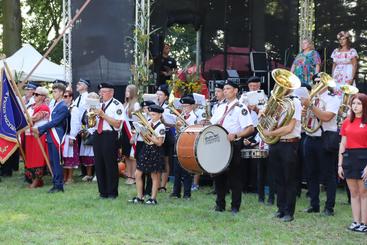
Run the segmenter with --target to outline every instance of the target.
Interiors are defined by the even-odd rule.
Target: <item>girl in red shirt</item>
[[[349,230],[367,233],[367,190],[364,184],[367,180],[367,95],[359,93],[352,97],[351,104],[351,110],[350,117],[344,121],[340,133],[342,137],[339,152],[338,171],[339,177],[346,180],[351,193],[351,205],[354,222],[350,225]]]

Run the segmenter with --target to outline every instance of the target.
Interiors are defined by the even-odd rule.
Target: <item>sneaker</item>
[[[144,202],[144,200],[138,197],[135,197],[127,201],[130,203],[137,204],[143,204]]]
[[[367,225],[366,225],[362,223],[358,226],[358,227],[353,230],[357,232],[367,233]]]
[[[175,199],[181,198],[181,195],[175,193],[171,193],[169,197]]]
[[[95,175],[92,180],[94,182],[98,181],[97,180],[97,177]]]
[[[159,187],[158,190],[158,192],[167,192],[167,191],[166,187]]]
[[[93,180],[93,176],[89,176],[87,175],[83,177],[82,180],[82,181],[87,182],[88,181],[92,181]]]
[[[199,185],[193,184],[191,188],[191,191],[195,191],[199,190]]]
[[[150,205],[157,205],[158,204],[156,200],[151,198],[149,198],[145,203],[145,204]]]
[[[360,224],[356,222],[353,222],[348,228],[349,230],[354,231],[360,226]]]

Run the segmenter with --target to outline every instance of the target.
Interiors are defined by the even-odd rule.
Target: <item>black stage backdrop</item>
[[[114,0],[100,1],[92,1],[76,23],[72,33],[72,68],[74,84],[80,78],[90,79],[92,82],[92,89],[95,90],[98,83],[103,82],[109,82],[114,84],[119,91],[128,83],[131,76],[130,67],[132,60],[133,43],[128,39],[133,36],[135,4],[135,0]],[[84,3],[84,0],[72,0],[72,13],[75,13],[78,8]]]

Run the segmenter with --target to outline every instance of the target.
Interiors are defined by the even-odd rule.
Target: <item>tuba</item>
[[[95,111],[94,110],[90,110],[86,113],[87,119],[87,126],[88,128],[92,128],[96,126],[96,119],[97,115]]]
[[[140,132],[140,134],[142,137],[144,142],[149,145],[153,145],[154,143],[146,136],[156,136],[154,129],[152,128],[150,124],[146,118],[142,113],[141,110],[134,112],[131,114],[135,116],[139,119],[139,123],[146,127],[148,131]]]
[[[319,95],[320,91],[321,91],[327,87],[331,87],[332,88],[336,86],[336,84],[334,80],[331,76],[324,72],[321,72],[317,74],[320,79],[320,81],[315,84],[312,88],[310,95],[311,104],[319,108],[324,108],[325,106],[325,102],[321,100],[320,99],[318,95]],[[322,126],[322,122],[321,120],[317,120],[317,118],[313,112],[307,108],[305,109],[307,109],[306,114],[306,115],[302,117],[302,127],[304,131],[311,134],[315,132]],[[318,123],[314,125],[315,124],[313,124],[309,126],[308,123],[310,121],[317,121]]]
[[[287,125],[293,117],[295,111],[294,104],[291,98],[284,98],[290,91],[296,89],[300,87],[301,83],[298,77],[291,72],[287,70],[278,68],[272,71],[272,76],[276,83],[271,93],[271,95],[265,108],[264,115],[260,117],[259,122],[257,128],[260,136],[266,144],[273,144],[280,140],[280,136],[264,136],[262,131],[266,129],[272,131],[280,127]]]
[[[351,85],[345,84],[346,85],[342,85],[340,89],[344,92],[343,93],[341,105],[339,108],[338,114],[337,117],[337,123],[339,129],[346,118],[348,116],[349,108],[350,110],[349,102],[350,104],[350,99],[352,96],[353,95],[358,93],[360,91],[356,87]]]

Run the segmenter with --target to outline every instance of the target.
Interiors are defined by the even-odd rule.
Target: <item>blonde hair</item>
[[[126,90],[130,91],[129,92],[129,98],[125,97],[125,106],[127,103],[128,107],[127,112],[129,117],[131,117],[133,112],[134,112],[134,108],[136,103],[137,103],[138,99],[138,90],[136,86],[132,84],[131,84],[126,87]]]
[[[315,50],[314,42],[310,39],[308,38],[304,38],[302,41],[302,42],[305,41],[309,43],[310,47],[311,50]]]

